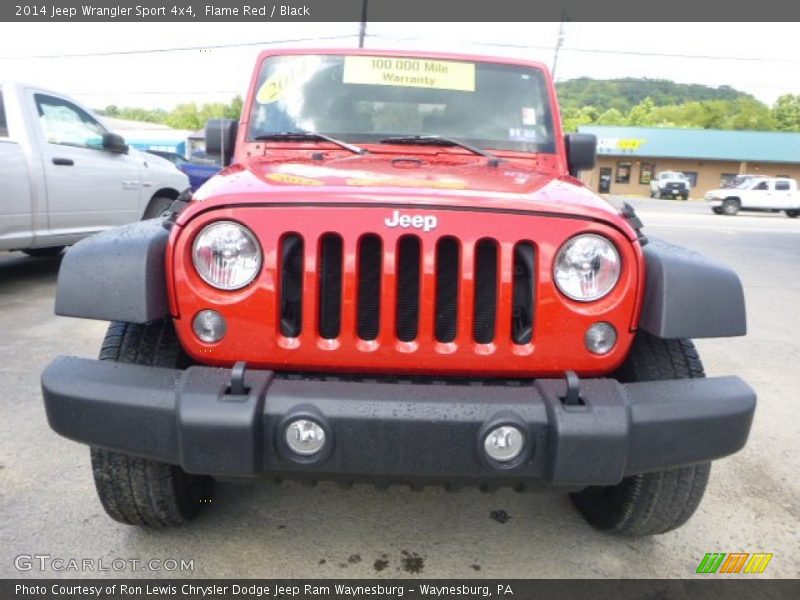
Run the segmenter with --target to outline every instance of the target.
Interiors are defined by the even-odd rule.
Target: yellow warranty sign
[[[343,82],[347,84],[365,84],[452,90],[475,92],[475,63],[395,57],[351,56],[345,56]]]

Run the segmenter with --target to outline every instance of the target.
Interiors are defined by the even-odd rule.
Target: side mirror
[[[565,135],[565,143],[566,147],[568,168],[570,175],[577,177],[580,171],[594,168],[596,161],[596,154],[597,140],[596,136],[592,134],[573,133]]]
[[[222,166],[227,166],[231,161],[234,153],[235,145],[238,129],[238,121],[231,119],[213,119],[206,122],[205,131],[205,145],[207,154],[220,156]]]
[[[105,133],[102,137],[102,143],[101,145],[103,150],[116,154],[128,154],[129,148],[123,137],[115,133]]]

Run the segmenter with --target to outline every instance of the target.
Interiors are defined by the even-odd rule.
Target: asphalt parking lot
[[[37,554],[80,559],[193,559],[194,570],[179,575],[203,577],[519,577],[690,577],[706,552],[769,552],[775,555],[762,577],[800,577],[800,450],[797,373],[800,356],[800,221],[777,214],[713,216],[701,202],[631,200],[646,224],[645,233],[696,249],[736,267],[745,285],[750,333],[744,338],[698,341],[708,375],[739,374],[758,391],[759,405],[750,441],[743,452],[715,464],[706,496],[694,518],[684,528],[656,538],[632,540],[599,534],[584,523],[565,495],[550,493],[518,493],[508,490],[487,494],[472,489],[452,494],[435,488],[415,493],[403,487],[380,491],[362,485],[346,491],[328,483],[309,488],[296,483],[221,483],[215,501],[191,528],[154,532],[119,525],[106,517],[94,493],[87,448],[52,434],[46,422],[37,380],[43,367],[59,353],[96,356],[106,324],[56,317],[52,313],[58,260],[29,258],[19,253],[0,254],[0,529],[0,577],[39,576],[97,577],[97,572],[17,571],[16,556]],[[102,573],[111,576],[169,576],[177,573],[128,571]],[[719,298],[719,310],[725,311],[725,298]]]

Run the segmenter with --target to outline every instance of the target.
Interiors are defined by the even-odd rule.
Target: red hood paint
[[[324,160],[315,160],[312,152],[305,149],[281,149],[267,156],[250,158],[247,162],[229,167],[203,185],[195,194],[193,206],[181,215],[179,224],[187,221],[196,213],[210,208],[229,204],[300,203],[351,203],[356,202],[473,209],[493,209],[554,214],[560,216],[574,216],[607,222],[622,230],[633,240],[636,236],[615,207],[571,176],[557,176],[553,157],[540,155],[520,160],[508,159],[493,167],[486,158],[420,147],[395,148],[392,152],[383,151],[362,155],[326,151]]]

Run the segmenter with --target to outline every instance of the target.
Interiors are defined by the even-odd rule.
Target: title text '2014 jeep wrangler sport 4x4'
[[[215,120],[207,126],[207,150],[221,154],[227,167],[192,196],[175,202],[171,217],[128,226],[84,240],[67,253],[58,278],[57,314],[112,321],[98,361],[62,356],[47,367],[41,378],[49,423],[57,433],[90,445],[97,491],[108,514],[121,522],[151,526],[177,525],[193,518],[212,494],[213,477],[271,476],[387,483],[533,487],[540,483],[569,491],[582,514],[597,528],[630,535],[660,534],[686,522],[702,499],[712,460],[737,452],[746,442],[755,406],[755,393],[737,376],[707,378],[690,338],[745,335],[743,288],[734,272],[687,250],[644,238],[632,209],[617,210],[574,177],[595,162],[594,136],[562,135],[553,82],[544,65],[525,61],[438,54],[323,50],[270,51],[260,55],[240,122]]]

